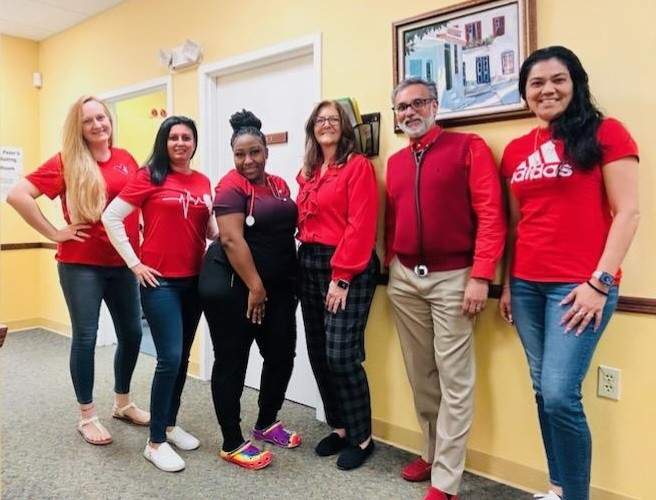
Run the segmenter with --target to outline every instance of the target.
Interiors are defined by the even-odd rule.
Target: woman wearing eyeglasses
[[[316,453],[321,456],[339,454],[336,466],[346,471],[361,466],[374,450],[374,444],[371,438],[371,414],[368,382],[362,363],[365,359],[364,332],[375,285],[378,262],[374,251],[377,219],[378,193],[373,165],[362,155],[356,153],[354,132],[345,111],[334,101],[322,101],[313,110],[306,124],[306,151],[303,167],[297,178],[300,188],[298,198],[299,216],[298,227],[300,274],[299,289],[310,361],[321,395],[328,424],[332,427],[332,432],[317,444]]]
[[[297,305],[295,292],[296,252],[294,238],[297,210],[284,179],[265,172],[268,151],[260,120],[251,112],[244,110],[231,115],[230,123],[234,131],[231,140],[235,168],[220,180],[215,190],[214,209],[219,228],[220,240],[208,249],[200,279],[199,288],[204,311],[209,324],[215,359],[211,380],[212,393],[216,413],[224,439],[220,455],[225,460],[248,469],[262,469],[270,464],[273,453],[259,448],[243,437],[240,424],[240,403],[251,345],[255,341],[264,360],[259,395],[259,413],[252,432],[253,438],[284,448],[294,448],[302,444],[300,435],[285,428],[277,418],[292,373],[296,341],[295,313]]]

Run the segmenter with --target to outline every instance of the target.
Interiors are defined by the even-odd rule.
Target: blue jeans
[[[150,409],[151,414],[150,439],[151,443],[161,443],[166,441],[166,426],[175,426],[183,388],[185,384],[190,352],[201,313],[197,277],[185,278],[168,278],[158,277],[159,287],[141,287],[141,299],[144,312],[150,327],[157,354],[157,363],[152,385]]]
[[[566,334],[559,320],[572,304],[560,306],[560,301],[580,283],[553,283],[535,282],[514,278],[511,281],[511,302],[513,318],[526,354],[535,395],[544,446],[546,452],[551,483],[563,487],[564,500],[588,500],[591,462],[591,436],[581,400],[581,385],[600,337],[617,305],[618,295],[618,286],[612,287],[603,310],[601,328],[594,332],[594,321],[577,337],[573,330]]]
[[[72,325],[72,338],[70,360],[70,372],[77,400],[81,405],[93,402],[94,364],[94,357],[101,301],[105,301],[111,315],[116,332],[118,343],[114,358],[115,392],[119,394],[129,393],[131,379],[138,356],[142,334],[141,323],[141,315],[137,282],[132,272],[126,267],[110,267],[62,263],[58,263],[59,280],[67,305]]]

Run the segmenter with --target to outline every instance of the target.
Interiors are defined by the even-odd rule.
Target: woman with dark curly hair
[[[277,417],[292,373],[296,342],[295,314],[297,303],[295,292],[296,252],[294,238],[297,210],[285,180],[265,171],[268,151],[260,120],[251,112],[243,110],[232,115],[230,121],[233,131],[231,143],[235,168],[222,178],[215,189],[214,210],[219,228],[220,240],[208,249],[200,279],[199,288],[204,311],[209,324],[215,359],[211,380],[212,394],[216,413],[224,439],[220,456],[225,460],[245,468],[257,470],[269,466],[273,453],[261,449],[243,438],[240,423],[240,399],[243,389],[251,345],[256,341],[263,359],[259,400],[259,413],[252,432],[253,438],[284,448],[295,448],[301,444],[300,434],[286,429]]]
[[[631,243],[638,224],[638,147],[620,121],[602,115],[593,103],[588,84],[588,76],[576,55],[565,47],[553,46],[536,51],[527,58],[520,71],[519,91],[539,121],[538,127],[506,146],[502,162],[502,171],[508,185],[510,216],[507,267],[500,307],[503,318],[515,324],[526,353],[537,404],[537,409],[548,463],[551,490],[535,497],[545,499],[588,500],[591,459],[591,436],[582,405],[581,386],[597,344],[617,305],[621,263]]]
[[[327,421],[333,431],[316,445],[316,453],[323,457],[341,452],[336,463],[339,468],[345,470],[359,468],[373,451],[374,444],[371,438],[371,413],[368,383],[362,363],[364,359],[364,332],[375,285],[378,262],[374,251],[377,219],[378,194],[373,166],[366,157],[356,152],[354,133],[345,111],[334,101],[322,101],[313,110],[306,124],[306,151],[303,167],[297,178],[300,188],[298,197],[299,215],[298,227],[300,274],[300,297],[310,361],[323,402]]]

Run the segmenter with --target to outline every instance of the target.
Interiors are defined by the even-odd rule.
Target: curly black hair
[[[252,112],[244,109],[231,115],[229,121],[233,131],[230,142],[231,146],[233,146],[236,139],[242,135],[251,135],[259,138],[264,146],[266,147],[266,137],[261,131],[262,124],[260,119],[255,116]]]

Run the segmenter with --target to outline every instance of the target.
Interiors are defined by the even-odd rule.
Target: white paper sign
[[[6,201],[7,194],[13,185],[21,178],[23,169],[23,153],[22,148],[0,146],[0,196],[2,201]]]

